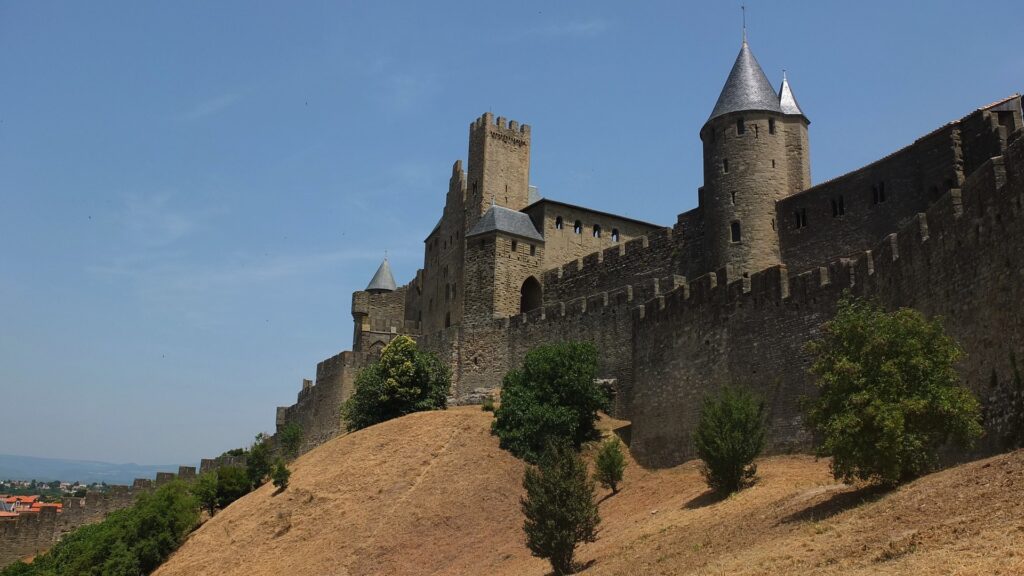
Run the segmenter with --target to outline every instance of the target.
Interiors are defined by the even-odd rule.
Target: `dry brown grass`
[[[887,494],[834,483],[825,464],[805,456],[770,457],[760,461],[757,485],[720,502],[707,493],[694,462],[666,470],[643,470],[631,460],[620,493],[601,501],[602,523],[598,541],[581,547],[577,559],[587,565],[586,574],[603,575],[770,575],[783,574],[854,575],[882,574],[957,575],[1024,574],[1024,452],[1020,451],[936,473]],[[297,575],[543,575],[549,573],[547,562],[530,557],[523,540],[518,502],[523,464],[499,449],[489,430],[491,414],[470,407],[413,415],[333,440],[295,462],[289,490],[276,496],[268,485],[228,507],[199,529],[156,575]]]

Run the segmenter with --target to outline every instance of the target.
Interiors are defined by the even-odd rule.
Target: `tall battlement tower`
[[[492,203],[518,211],[529,205],[529,176],[531,131],[529,125],[507,120],[503,117],[495,118],[489,111],[470,124],[466,202],[466,230],[472,229],[481,216],[491,207]]]
[[[711,270],[725,268],[730,279],[754,272],[781,263],[775,202],[810,186],[807,126],[809,122],[800,110],[787,80],[783,81],[782,96],[773,89],[745,40],[710,117],[699,134],[703,142],[704,182],[701,204],[705,218],[708,265]]]

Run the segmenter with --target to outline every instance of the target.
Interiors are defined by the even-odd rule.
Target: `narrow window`
[[[577,234],[581,234],[582,232],[582,225],[581,221],[577,220],[576,220],[574,224],[574,233]]]
[[[807,226],[806,208],[801,208],[796,210],[795,214],[796,228],[803,228]]]
[[[834,197],[832,200],[831,198],[832,217],[835,218],[839,216],[839,211],[837,201]]]
[[[536,254],[536,247],[534,244],[530,244],[530,254],[531,256],[535,256]]]
[[[879,182],[878,186],[879,194],[879,202],[884,203],[886,200],[885,186],[884,182]]]
[[[723,159],[723,172],[728,174],[729,170],[729,164],[728,159]]]
[[[620,236],[619,232],[617,228],[613,228],[611,232],[611,238],[613,242],[619,242]]]
[[[733,191],[730,193],[731,199],[731,204],[734,205],[735,205],[736,201],[736,193],[737,192]]]
[[[561,216],[557,216],[555,222],[555,229],[558,230],[562,230],[564,226],[563,218]]]
[[[445,319],[445,327],[447,328],[451,326],[450,312],[446,312]]]
[[[512,240],[511,243],[511,252],[514,253],[517,251],[517,242],[516,240]]]
[[[737,135],[741,135],[745,133],[745,121],[742,117],[737,119],[737,123],[736,128]]]
[[[838,208],[838,215],[841,216],[845,215],[845,205],[843,196],[839,196],[837,200]]]
[[[771,160],[771,165],[773,169],[776,168],[776,160],[774,159]]]
[[[601,236],[601,229],[600,225],[594,224],[592,234],[594,238],[600,238]]]
[[[773,231],[777,230],[776,229],[776,225],[775,218],[772,218],[771,221],[771,226]]]
[[[759,137],[759,133],[758,124],[755,123],[753,126],[754,130],[755,138],[757,138]]]
[[[775,119],[773,118],[769,118],[768,124],[769,128],[769,133],[773,135],[776,133],[776,126]]]
[[[877,185],[873,185],[872,188],[872,204],[875,205],[879,203],[879,194]]]
[[[735,243],[736,242],[740,242],[741,238],[741,227],[740,222],[736,221],[731,223],[731,241]]]

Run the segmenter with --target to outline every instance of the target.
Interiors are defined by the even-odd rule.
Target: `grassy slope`
[[[802,455],[762,459],[758,485],[722,502],[709,497],[693,462],[668,470],[647,471],[630,462],[622,492],[601,502],[602,525],[599,541],[581,548],[578,559],[588,564],[586,574],[923,574],[1024,574],[1024,452],[1020,451],[937,473],[888,494],[861,491],[833,482],[824,463]],[[547,562],[531,557],[524,545],[518,508],[522,464],[499,449],[488,431],[490,415],[472,407],[410,416],[334,440],[300,458],[293,466],[292,484],[286,492],[275,495],[267,485],[210,519],[157,574],[163,576],[216,574],[253,576],[287,574],[299,576],[393,574],[547,574]]]

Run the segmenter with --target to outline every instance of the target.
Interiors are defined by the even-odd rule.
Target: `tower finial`
[[[742,17],[742,31],[743,43],[746,44],[747,42],[746,19],[745,16],[746,12],[746,8],[745,4],[741,5]]]
[[[388,251],[386,248],[384,251],[384,260],[387,260],[388,258]]]

